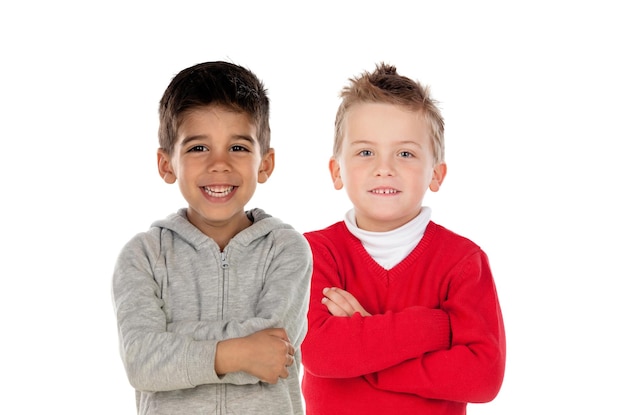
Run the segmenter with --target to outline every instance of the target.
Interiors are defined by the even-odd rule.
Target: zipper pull
[[[229,268],[229,263],[227,262],[226,253],[227,252],[223,251],[221,253],[221,267],[222,269],[226,269]]]

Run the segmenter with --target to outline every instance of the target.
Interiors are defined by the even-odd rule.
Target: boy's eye
[[[234,145],[231,147],[231,151],[236,152],[243,151],[247,151],[249,150],[245,147],[240,145]]]
[[[358,154],[358,155],[366,157],[371,156],[373,154],[372,151],[368,150],[361,150]]]
[[[192,147],[187,151],[192,152],[199,152],[208,151],[208,150],[205,146],[201,145],[197,145]]]
[[[399,154],[399,156],[405,158],[409,158],[413,156],[413,154],[411,152],[407,151],[401,151]]]

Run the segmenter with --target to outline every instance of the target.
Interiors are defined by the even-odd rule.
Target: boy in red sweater
[[[473,242],[429,220],[432,211],[421,203],[427,190],[438,191],[446,174],[444,158],[444,121],[428,90],[419,83],[398,74],[394,66],[380,63],[372,73],[365,72],[343,89],[336,119],[334,151],[329,166],[335,189],[345,189],[353,205],[344,220],[321,230],[305,233],[315,257],[307,335],[301,347],[304,368],[303,389],[307,413],[312,415],[387,414],[466,414],[467,402],[488,402],[495,398],[503,380],[505,361],[505,333],[496,289],[486,254]]]

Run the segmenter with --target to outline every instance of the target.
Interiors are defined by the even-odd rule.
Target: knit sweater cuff
[[[432,351],[445,349],[449,349],[451,345],[451,331],[449,315],[443,310],[437,309],[433,310],[431,338],[432,342]]]
[[[428,309],[421,307],[417,307],[412,309],[410,313],[404,315],[404,329],[399,331],[402,335],[396,340],[397,344],[402,344],[407,348],[406,352],[409,356],[416,357],[429,352],[448,349],[451,343],[451,331],[449,317],[447,313],[440,309]],[[406,333],[413,333],[407,337]],[[420,327],[416,331],[415,327]]]

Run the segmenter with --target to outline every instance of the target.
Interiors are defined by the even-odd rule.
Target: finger
[[[346,312],[346,311],[333,301],[326,297],[322,300],[322,302],[327,308],[330,313],[334,316],[344,317],[348,317],[351,315]]]
[[[289,339],[286,332],[283,328],[271,328],[273,329],[269,329],[271,335],[279,338],[287,342],[289,341]]]
[[[363,309],[361,305],[352,294],[342,289],[339,293],[346,302],[352,312],[359,311],[357,310]]]
[[[329,289],[324,292],[325,296],[333,301],[343,308],[349,304],[348,298],[351,297],[349,293],[337,287],[334,287]]]
[[[349,292],[345,290],[341,289],[337,287],[334,287],[328,292],[335,297],[333,297],[334,302],[340,306],[350,316],[357,312],[364,316],[369,316],[370,314],[363,307],[355,297]]]
[[[335,296],[340,299],[340,301],[350,305],[352,308],[355,304],[358,305],[358,302],[351,293],[347,291],[337,287],[334,287],[331,291],[333,292]]]
[[[353,314],[355,310],[353,306],[348,299],[353,297],[347,292],[343,290],[337,288],[333,288],[325,292],[326,298],[330,300],[343,310],[343,311],[349,315]]]

